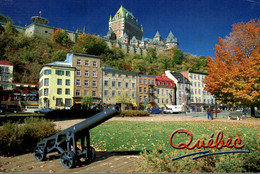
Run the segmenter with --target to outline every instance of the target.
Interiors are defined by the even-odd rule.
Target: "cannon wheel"
[[[71,168],[75,167],[76,162],[75,159],[75,154],[71,151],[64,151],[61,155],[61,162],[64,168]]]
[[[44,149],[44,146],[40,145],[41,146],[37,146],[34,150],[33,154],[34,156],[37,161],[44,161],[46,158],[46,153]]]
[[[94,160],[95,156],[95,149],[94,148],[90,146],[90,150],[91,152],[89,155],[87,151],[86,153],[86,163],[90,163]]]

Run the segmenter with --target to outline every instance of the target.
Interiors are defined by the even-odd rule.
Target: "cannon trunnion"
[[[38,161],[42,161],[46,160],[46,155],[51,152],[58,152],[60,155],[62,165],[66,168],[74,168],[77,162],[82,162],[89,163],[93,161],[95,157],[95,152],[94,148],[90,146],[90,137],[89,130],[95,127],[116,115],[120,114],[120,106],[115,105],[85,120],[66,129],[46,139],[45,141],[37,143],[37,145],[33,153],[36,160]]]

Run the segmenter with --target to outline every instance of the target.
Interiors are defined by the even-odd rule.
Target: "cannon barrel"
[[[103,111],[93,116],[92,116],[86,120],[83,121],[70,127],[66,129],[59,133],[72,132],[76,133],[85,130],[89,130],[104,122],[109,119],[116,115],[120,114],[120,107],[117,105],[115,105]]]

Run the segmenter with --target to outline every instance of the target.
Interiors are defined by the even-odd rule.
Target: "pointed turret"
[[[112,20],[112,18],[110,14],[109,22],[113,21]]]
[[[157,31],[153,39],[155,41],[161,41],[161,37],[158,31]]]

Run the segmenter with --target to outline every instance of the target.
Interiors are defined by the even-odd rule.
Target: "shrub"
[[[5,155],[12,155],[24,153],[30,151],[35,147],[36,147],[37,142],[44,140],[44,138],[48,137],[58,132],[55,129],[55,125],[54,123],[44,119],[40,118],[35,118],[31,117],[24,120],[24,124],[12,123],[8,122],[3,124],[3,125],[0,129],[0,144],[1,148],[0,150],[0,154]]]
[[[121,111],[120,115],[117,116],[120,117],[132,117],[145,116],[149,116],[150,114],[150,113],[146,111],[136,110],[124,110],[126,111]]]

